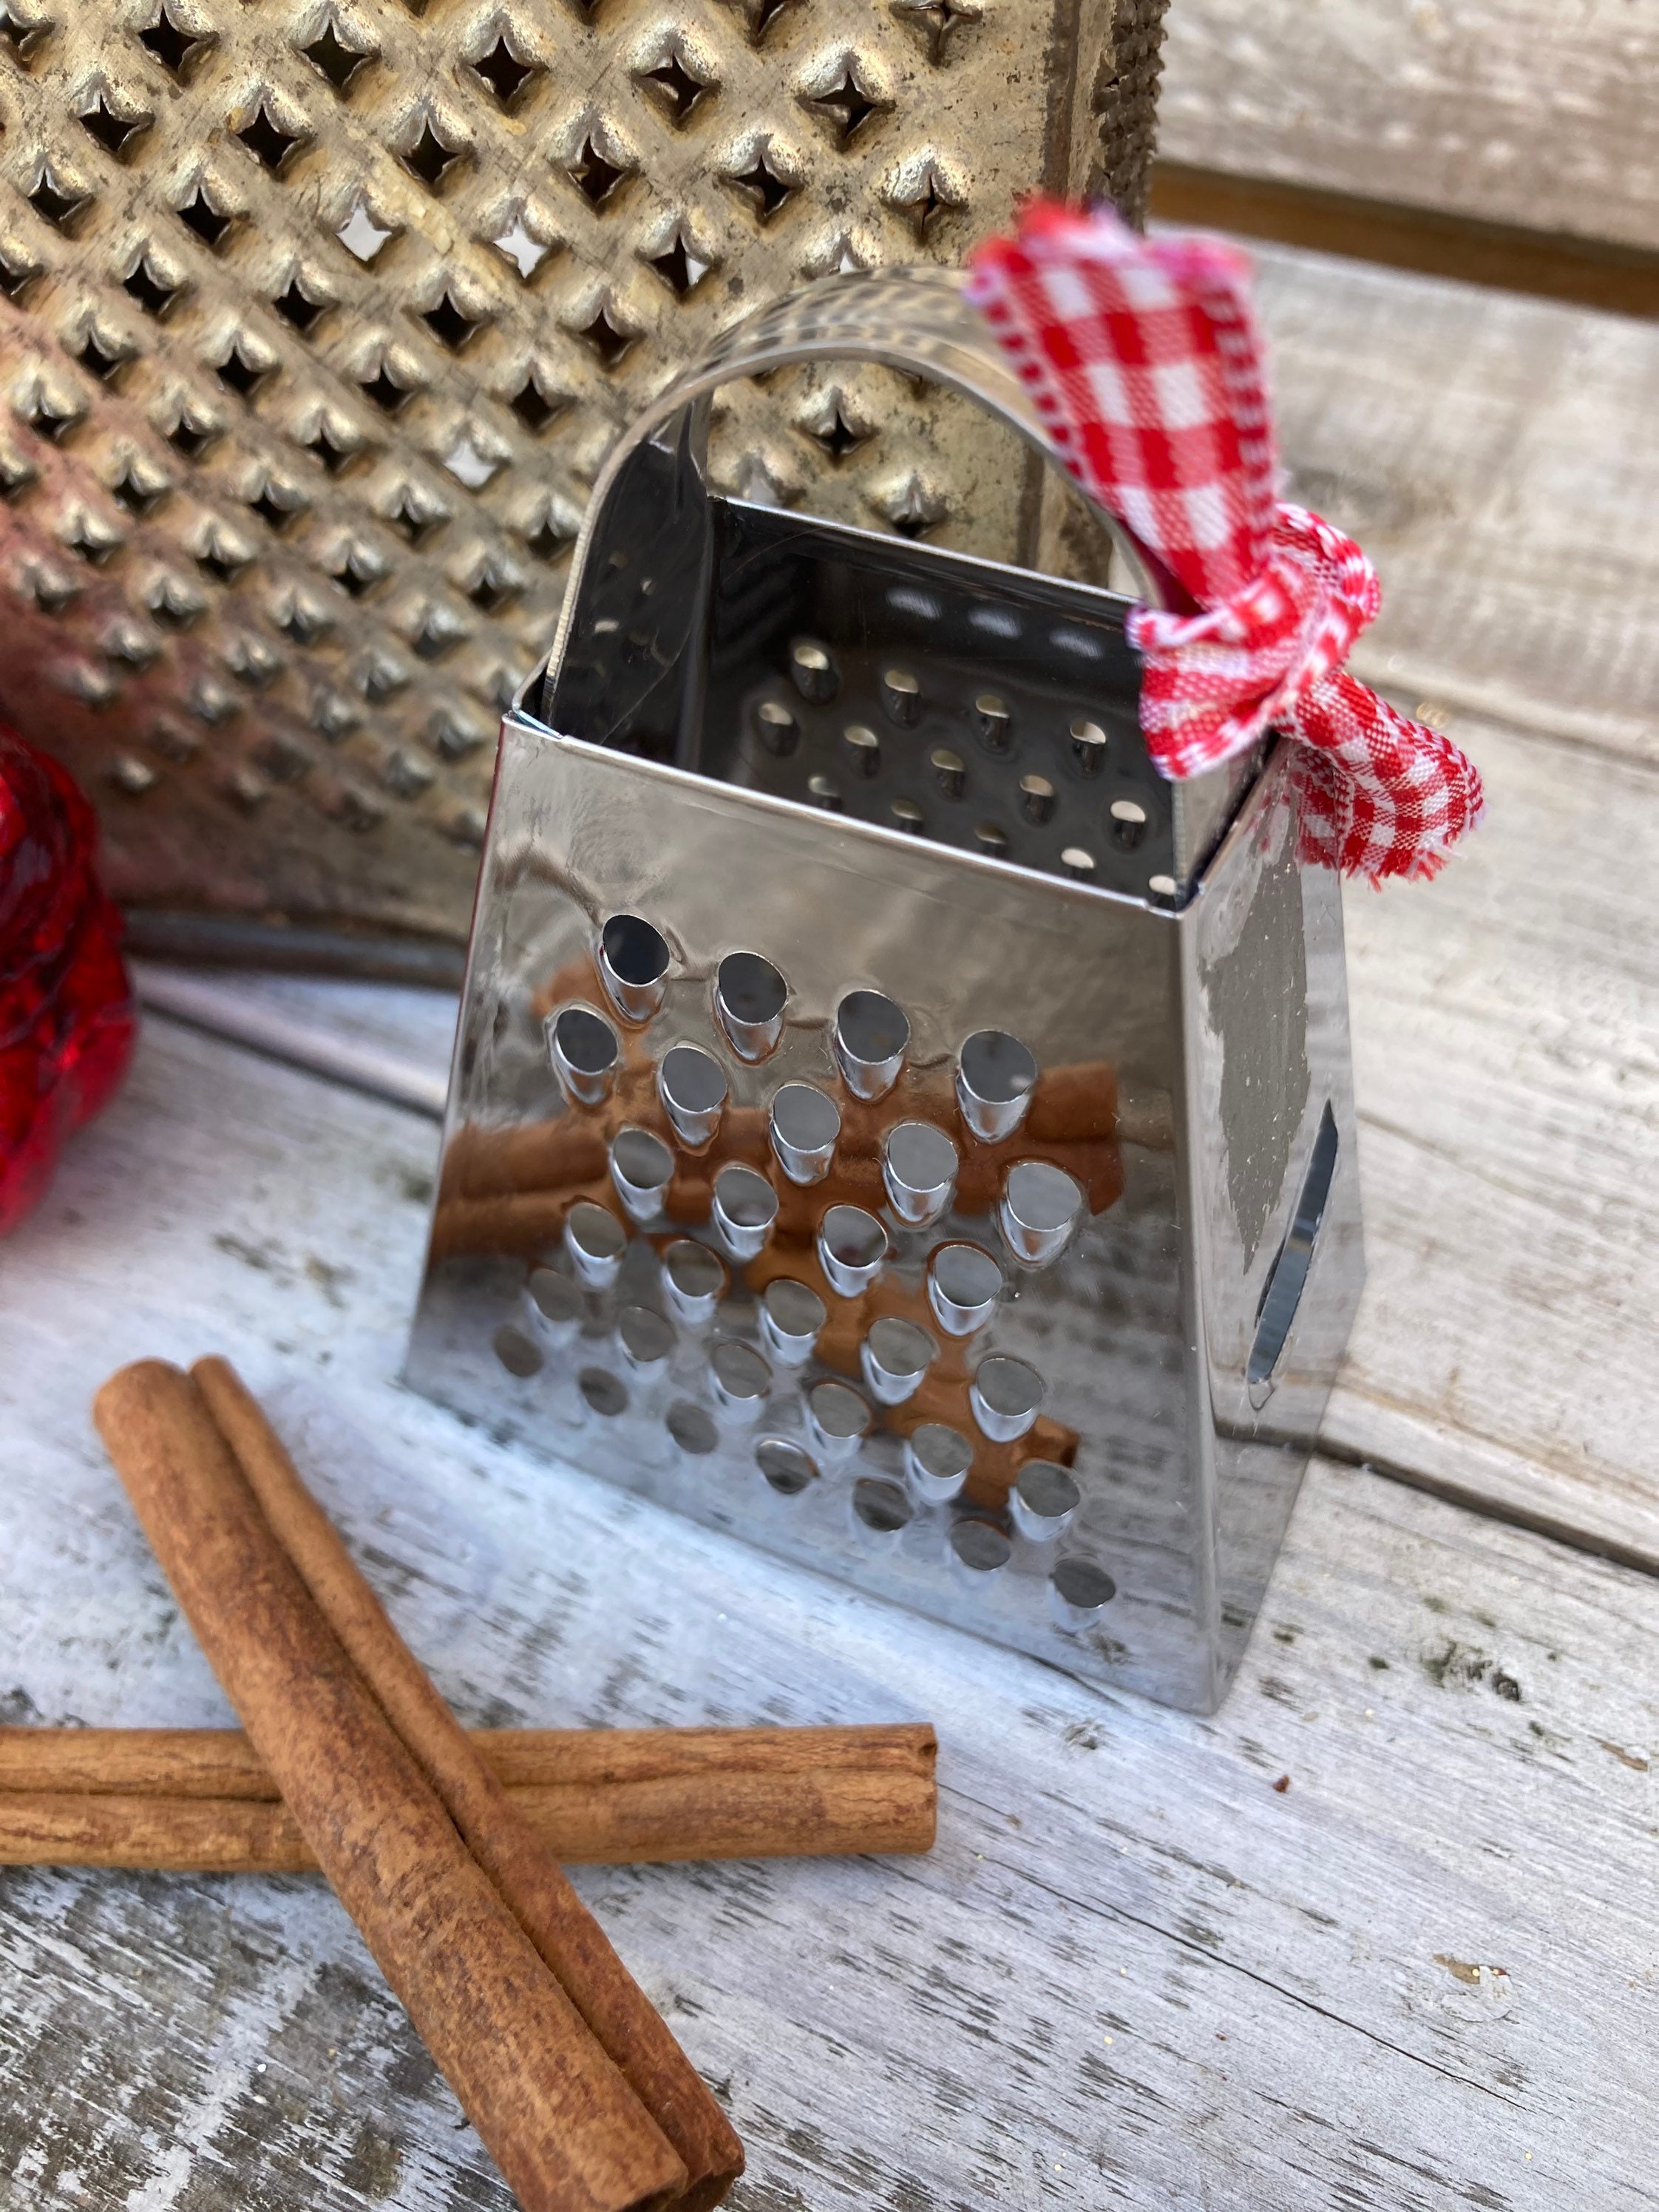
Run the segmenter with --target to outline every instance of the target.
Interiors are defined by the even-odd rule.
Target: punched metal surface
[[[1161,0],[982,0],[834,10],[809,0],[683,0],[667,15],[641,0],[410,7],[387,0],[120,0],[107,8],[11,0],[0,13],[1,589],[10,632],[0,692],[27,732],[64,754],[97,795],[117,891],[139,900],[458,932],[475,870],[496,717],[550,635],[586,492],[618,427],[739,307],[829,270],[959,257],[1031,186],[1109,189],[1133,212],[1145,191]],[[1006,556],[1040,530],[1025,458],[947,396],[870,366],[790,371],[725,395],[714,428],[713,474],[728,489]]]

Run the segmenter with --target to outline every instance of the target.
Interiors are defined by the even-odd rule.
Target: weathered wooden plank
[[[1374,559],[1384,587],[1384,611],[1354,655],[1357,671],[1406,695],[1494,714],[1521,726],[1653,759],[1659,752],[1659,556],[1651,517],[1659,510],[1659,442],[1650,431],[1654,392],[1659,389],[1659,325],[1311,254],[1254,244],[1290,494],[1350,531]]]
[[[136,1352],[228,1351],[262,1389],[415,1646],[471,1721],[935,1718],[943,1740],[941,1844],[929,1862],[616,1870],[581,1878],[625,1953],[732,2106],[752,2148],[743,2212],[1126,2203],[1651,2206],[1644,2025],[1659,1968],[1650,1882],[1659,1583],[1353,1471],[1315,1468],[1240,1687],[1210,1723],[1110,1696],[799,1574],[585,1480],[531,1465],[390,1384],[417,1263],[431,1125],[156,1021],[125,1097],[75,1148],[58,1185],[0,1272],[0,1628],[9,1717],[207,1723],[225,1713],[94,1444],[86,1399],[108,1366]],[[23,1874],[0,1875],[0,2194],[9,2204],[70,2201],[193,2212],[222,2203],[504,2206],[505,2196],[327,1893],[311,1883]]]
[[[1160,151],[1176,160],[1558,231],[1659,246],[1659,141],[1652,129],[1651,89],[1659,69],[1659,21],[1638,0],[1585,0],[1569,9],[1548,0],[1190,0],[1170,9],[1160,104]]]
[[[1328,1441],[1659,1563],[1659,1443],[1652,1418],[1653,1315],[1659,1300],[1659,996],[1653,952],[1659,848],[1659,775],[1652,769],[1455,716],[1450,725],[1488,778],[1490,817],[1435,883],[1350,896],[1346,908],[1369,1273],[1367,1291],[1324,1433]]]

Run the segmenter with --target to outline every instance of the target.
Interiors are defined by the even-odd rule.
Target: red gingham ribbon
[[[1274,445],[1260,338],[1248,301],[1248,264],[1221,241],[1190,235],[1143,240],[1104,208],[1083,212],[1039,201],[1027,204],[1014,237],[988,241],[971,259],[967,289],[1019,370],[1066,469],[1127,531],[1184,609],[1137,608],[1127,633],[1144,660],[1139,715],[1150,754],[1164,775],[1182,779],[1224,762],[1272,728],[1296,740],[1303,857],[1377,881],[1391,876],[1431,876],[1483,810],[1481,781],[1471,762],[1443,736],[1401,714],[1345,672],[1346,653],[1381,605],[1377,578],[1362,550],[1325,520],[1273,498]]]

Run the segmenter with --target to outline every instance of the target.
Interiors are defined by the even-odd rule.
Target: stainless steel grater
[[[556,652],[504,723],[410,1381],[471,1417],[708,1523],[1079,1674],[1205,1711],[1220,1699],[1257,1610],[1347,1334],[1363,1277],[1338,881],[1300,863],[1285,764],[1269,749],[1182,785],[1161,780],[1143,750],[1121,595],[714,495],[705,468],[709,394],[728,380],[829,357],[873,361],[965,393],[1041,447],[1040,425],[951,274],[916,270],[825,280],[745,320],[654,401],[609,463],[582,533]]]

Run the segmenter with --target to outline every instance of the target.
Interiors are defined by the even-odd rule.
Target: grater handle
[[[1030,395],[976,309],[965,298],[962,272],[928,267],[904,267],[826,277],[792,291],[734,322],[647,404],[614,448],[595,485],[573,560],[572,583],[582,574],[611,491],[631,456],[674,416],[732,380],[813,361],[842,358],[872,362],[939,383],[972,399],[1012,427],[1049,462],[1058,467],[1053,441]],[[1167,597],[1139,549],[1113,516],[1098,510],[1146,604],[1163,606]],[[567,593],[554,655],[556,662],[580,596],[574,588]]]

